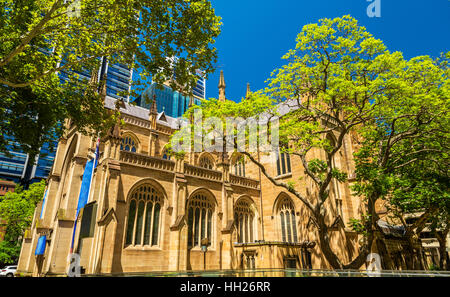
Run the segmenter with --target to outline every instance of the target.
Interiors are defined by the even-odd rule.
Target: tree
[[[12,137],[24,152],[35,155],[43,143],[58,139],[63,133],[62,122],[69,117],[80,131],[104,131],[109,115],[104,112],[103,103],[95,92],[86,95],[87,81],[80,79],[80,72],[91,73],[105,56],[112,63],[119,63],[141,69],[140,77],[145,81],[150,75],[154,81],[160,82],[175,76],[178,84],[188,92],[195,83],[196,70],[209,74],[217,57],[216,49],[211,46],[220,32],[220,18],[216,16],[208,0],[116,0],[70,0],[27,0],[23,1],[1,0],[0,5],[0,151],[5,152]],[[63,83],[58,75],[64,71],[68,77]],[[175,56],[179,59],[168,59]],[[101,81],[96,86],[97,91]]]
[[[326,224],[330,211],[326,205],[330,198],[330,186],[333,181],[344,182],[348,175],[334,166],[333,159],[342,147],[345,138],[356,133],[387,133],[385,126],[384,122],[399,109],[402,113],[395,122],[402,122],[408,113],[420,113],[418,127],[423,128],[436,117],[430,115],[422,118],[423,110],[440,112],[432,107],[443,106],[448,95],[444,73],[431,59],[422,56],[407,62],[399,52],[390,53],[380,40],[376,39],[362,27],[350,15],[334,19],[321,19],[319,23],[304,26],[297,38],[297,45],[284,56],[289,63],[273,72],[266,89],[253,93],[239,103],[211,100],[189,110],[186,116],[192,118],[196,108],[201,110],[204,117],[214,116],[223,120],[230,116],[248,118],[257,116],[263,112],[268,116],[281,116],[279,126],[280,151],[296,156],[300,159],[306,176],[313,184],[313,190],[306,196],[295,189],[295,181],[283,182],[270,175],[255,155],[247,149],[242,153],[258,166],[264,176],[275,185],[284,188],[298,198],[309,211],[317,227],[319,245],[326,259],[333,268],[357,269],[361,267],[372,247],[377,219],[375,202],[385,194],[379,186],[372,186],[376,181],[367,182],[367,177],[377,173],[370,168],[366,170],[363,163],[357,165],[358,182],[357,193],[364,197],[365,213],[358,225],[365,238],[358,255],[348,263],[343,263],[332,249],[330,243],[330,227]],[[365,155],[365,150],[375,149],[372,145],[357,153],[372,161],[373,153]],[[391,135],[398,141],[410,133],[402,130],[403,136]],[[311,157],[315,152],[320,152],[322,158]],[[288,110],[280,113],[281,105],[287,106]],[[411,124],[418,117],[411,116]]]
[[[357,193],[365,196],[372,195],[378,199],[385,199],[392,214],[404,224],[406,231],[405,235],[409,243],[409,251],[413,257],[412,269],[423,269],[421,253],[413,247],[426,224],[439,217],[448,210],[449,201],[448,188],[448,146],[449,134],[448,100],[449,92],[448,71],[439,59],[433,60],[425,55],[398,64],[401,68],[396,73],[400,74],[400,78],[392,81],[397,84],[395,91],[388,94],[388,101],[377,112],[375,118],[368,122],[357,131],[363,140],[359,151],[356,155],[357,173],[357,184],[355,188]],[[419,211],[423,214],[411,225],[405,223],[403,215]]]
[[[444,102],[431,98],[426,98],[427,102],[434,102],[434,105],[428,105],[413,97],[417,108],[409,108],[405,111],[396,110],[394,115],[383,117],[383,121],[369,132],[361,132],[365,137],[361,151],[356,158],[360,171],[357,191],[372,191],[366,185],[370,184],[370,188],[377,188],[381,199],[385,200],[389,215],[403,224],[405,231],[405,236],[409,243],[409,251],[412,256],[413,263],[407,263],[410,269],[423,269],[421,248],[414,251],[416,246],[421,246],[419,239],[420,233],[429,225],[434,231],[441,230],[448,233],[450,202],[449,188],[448,129],[448,116],[446,116],[448,108]],[[404,216],[420,212],[418,219],[413,224],[407,224]],[[430,84],[446,82],[433,77],[421,80],[415,77],[416,81],[428,82]],[[445,255],[445,240],[441,240],[441,254]],[[438,238],[443,234],[439,232],[435,232]],[[424,89],[430,89],[424,85]]]
[[[16,186],[15,192],[7,192],[4,197],[0,197],[0,216],[5,223],[6,230],[4,239],[0,244],[0,263],[5,264],[11,264],[17,262],[20,254],[21,243],[25,230],[31,226],[33,216],[37,203],[42,200],[46,185],[44,180],[40,181],[42,182],[31,184],[28,190],[23,190],[21,186]]]
[[[440,268],[445,270],[446,262],[446,237],[448,233],[450,224],[450,200],[448,166],[448,157],[444,157],[447,150],[435,148],[431,150],[423,148],[428,144],[422,139],[420,145],[420,153],[410,141],[408,145],[396,148],[394,156],[387,162],[396,164],[397,169],[393,170],[388,167],[381,169],[376,177],[367,178],[366,183],[378,184],[384,188],[384,195],[380,197],[384,202],[387,212],[387,218],[391,220],[391,224],[401,224],[405,230],[404,237],[408,243],[408,252],[411,256],[412,262],[406,263],[408,269],[426,269],[422,259],[422,251],[420,237],[425,228],[429,228],[438,240],[440,245]],[[409,222],[407,218],[412,215],[418,216],[413,222]],[[401,152],[401,156],[396,155]],[[419,159],[414,161],[414,157]]]

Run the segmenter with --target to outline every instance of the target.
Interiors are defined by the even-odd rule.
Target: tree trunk
[[[329,238],[328,233],[328,229],[324,221],[324,219],[320,214],[318,219],[316,215],[316,220],[318,224],[319,240],[319,245],[321,249],[321,250],[328,262],[332,267],[334,269],[343,269],[343,265],[342,264],[336,255],[332,250],[330,246]]]
[[[417,239],[410,235],[407,235],[408,248],[408,252],[410,256],[411,262],[410,267],[408,267],[408,270],[425,270],[425,269],[422,257],[421,248],[420,248],[416,250],[415,247],[415,243],[417,243]]]
[[[445,254],[446,258],[446,270],[449,271],[450,271],[450,260],[448,252],[446,250]]]
[[[420,246],[418,250],[417,248],[416,255],[416,256],[418,260],[419,270],[426,270],[425,267],[422,250],[422,246]]]
[[[445,245],[442,246],[440,242],[439,244],[439,251],[440,255],[439,264],[440,270],[445,270],[446,266],[447,259],[446,247]]]
[[[357,257],[347,264],[343,264],[338,257],[331,248],[329,238],[329,231],[327,226],[326,226],[324,217],[321,214],[317,215],[316,213],[316,221],[318,224],[319,240],[319,244],[320,248],[326,259],[333,269],[359,269],[366,261],[367,256],[370,252],[373,240],[373,233],[371,229],[368,232],[368,236],[366,245],[361,249]]]
[[[366,222],[367,235],[367,241],[365,245],[361,248],[357,257],[347,264],[342,263],[339,258],[336,254],[332,249],[330,245],[329,231],[328,227],[325,222],[325,215],[321,211],[324,204],[317,204],[312,214],[317,224],[319,236],[319,246],[322,252],[326,259],[333,269],[359,269],[366,261],[367,256],[370,252],[373,240],[373,219]],[[368,209],[369,213],[374,213],[374,200],[369,198]],[[318,197],[321,197],[321,193],[319,193]]]
[[[435,232],[437,240],[438,240],[439,244],[439,252],[440,256],[439,263],[439,268],[442,270],[449,270],[449,263],[448,254],[446,250],[446,238],[449,232],[449,228],[447,227],[442,233],[436,232]]]
[[[380,238],[376,240],[376,244],[382,260],[382,268],[385,269],[390,270],[394,270],[394,266],[391,258],[386,247],[386,245],[383,239]]]

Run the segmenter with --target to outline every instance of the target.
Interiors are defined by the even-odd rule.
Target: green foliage
[[[184,159],[185,153],[186,152],[175,152],[170,145],[170,142],[169,144],[165,146],[166,151],[166,155],[175,157],[175,159],[179,160]]]
[[[429,268],[430,271],[438,271],[440,270],[439,266],[433,263],[432,263]]]
[[[295,189],[295,187],[296,183],[293,181],[289,181],[286,183],[289,190],[291,190],[291,191]]]
[[[111,122],[96,91],[101,87],[101,82],[93,83],[89,88],[87,80],[80,80],[79,72],[91,72],[98,67],[103,57],[107,57],[111,63],[120,63],[138,70],[140,78],[136,83],[136,90],[142,90],[150,80],[161,82],[176,75],[178,88],[183,87],[188,93],[195,84],[197,69],[207,75],[212,72],[217,53],[213,45],[220,32],[220,17],[216,16],[209,0],[115,0],[87,0],[77,1],[80,5],[79,15],[67,13],[74,1],[52,0],[0,0],[0,151],[4,152],[8,143],[7,135],[19,142],[23,151],[35,156],[43,143],[58,139],[63,134],[62,123],[69,117],[80,131],[96,133],[105,130]],[[62,84],[58,74],[65,71],[69,76],[66,82]],[[171,62],[167,57],[176,57],[180,59]]]
[[[425,212],[428,216],[424,223],[443,226],[449,225],[449,156],[449,119],[448,114],[449,106],[448,53],[435,60],[427,56],[415,57],[408,61],[400,60],[386,79],[386,85],[390,88],[384,92],[387,102],[376,107],[373,119],[357,129],[361,139],[359,148],[355,155],[357,181],[353,188],[356,194],[385,200],[390,214],[400,218],[406,213]]]
[[[16,264],[18,260],[20,255],[21,247],[20,243],[16,241],[10,241],[6,239],[0,242],[0,266],[2,267],[9,264]]]
[[[350,229],[359,234],[365,234],[367,230],[366,229],[365,224],[363,221],[363,220],[352,218],[350,218],[348,223],[350,228]]]
[[[0,262],[4,264],[8,264],[16,262],[20,253],[21,244],[21,240],[24,234],[25,230],[31,226],[33,216],[37,203],[43,199],[45,188],[45,181],[43,180],[38,183],[31,184],[28,190],[23,190],[21,186],[16,186],[15,192],[9,192],[4,196],[0,198],[0,217],[5,223],[6,230],[4,240],[0,244]]]
[[[328,166],[327,165],[325,161],[317,159],[312,159],[312,160],[308,162],[308,166],[310,169],[314,174],[318,174],[326,172]]]
[[[296,46],[285,55],[286,64],[273,72],[267,83],[267,88],[253,93],[240,102],[211,100],[189,110],[186,117],[191,118],[194,110],[201,109],[204,118],[214,116],[225,122],[226,117],[241,117],[247,119],[263,113],[267,116],[280,116],[279,127],[280,151],[288,153],[300,159],[307,177],[312,181],[315,197],[304,197],[300,192],[292,192],[305,204],[317,221],[323,221],[327,211],[325,203],[329,196],[329,186],[333,178],[344,183],[347,179],[347,174],[334,166],[334,159],[345,146],[345,141],[352,140],[355,153],[356,180],[352,188],[357,196],[362,197],[368,212],[361,220],[353,219],[349,223],[354,230],[370,237],[378,219],[374,203],[379,199],[390,199],[395,208],[408,209],[423,209],[432,205],[444,213],[442,205],[448,205],[448,167],[449,120],[448,113],[450,102],[448,70],[450,52],[435,60],[425,55],[406,60],[400,52],[389,52],[381,40],[375,38],[351,16],[344,16],[336,19],[320,19],[318,23],[306,25],[298,35]],[[262,173],[275,184],[291,191],[293,184],[276,180],[262,168]],[[334,268],[344,267],[328,248],[327,259]],[[327,233],[326,228],[322,226],[318,232]],[[353,262],[355,268],[359,268],[362,263]],[[246,141],[249,142],[249,133],[245,132]],[[251,162],[258,163],[255,157]]]
[[[344,182],[347,181],[348,177],[348,175],[347,173],[340,170],[336,168],[333,168],[331,174],[332,177],[336,179],[336,180],[340,182]]]

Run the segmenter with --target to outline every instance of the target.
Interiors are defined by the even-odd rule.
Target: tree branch
[[[44,26],[51,18],[52,14],[58,9],[62,6],[60,6],[62,0],[57,0],[37,25],[22,38],[20,44],[4,58],[0,61],[0,67],[4,66],[10,62],[16,55],[23,51],[23,50],[29,43],[33,38],[37,36],[40,31]]]
[[[287,184],[279,182],[273,178],[273,177],[268,174],[266,168],[258,161],[249,153],[250,152],[245,151],[241,153],[245,155],[253,162],[253,163],[259,167],[261,171],[264,175],[267,178],[276,186],[282,187],[286,189],[288,191],[293,194],[303,202],[307,208],[311,210],[314,214],[314,208],[312,204],[309,201],[293,188],[287,186]]]

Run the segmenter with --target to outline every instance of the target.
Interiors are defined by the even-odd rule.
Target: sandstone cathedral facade
[[[97,165],[93,171],[87,203],[79,213],[77,207],[85,166],[95,153],[98,141],[80,133],[67,120],[65,136],[59,140],[55,161],[48,180],[45,199],[36,207],[32,227],[25,233],[17,272],[27,275],[63,275],[67,273],[70,253],[78,253],[83,273],[89,274],[120,274],[140,272],[270,268],[330,268],[318,246],[316,228],[305,206],[283,188],[277,187],[261,174],[258,167],[237,153],[229,154],[225,158],[216,152],[189,153],[182,160],[169,157],[165,149],[171,135],[179,128],[177,120],[157,111],[155,100],[150,110],[119,101],[102,94],[106,109],[120,110],[122,125],[117,124],[99,143],[99,156]],[[343,183],[332,183],[332,198],[327,200],[328,222],[332,228],[331,240],[334,251],[344,260],[349,260],[357,254],[359,236],[347,227],[350,218],[358,218],[361,212],[359,198],[352,195],[349,187],[354,170],[352,141],[348,135],[335,159],[335,166],[348,173],[350,179]],[[313,185],[306,177],[300,161],[293,155],[272,153],[258,156],[267,171],[279,181],[300,180],[295,188],[306,196]],[[225,100],[225,83],[222,72],[219,84],[219,100]],[[36,254],[37,243],[45,235],[44,252]],[[201,244],[207,245],[207,253],[203,253]]]

